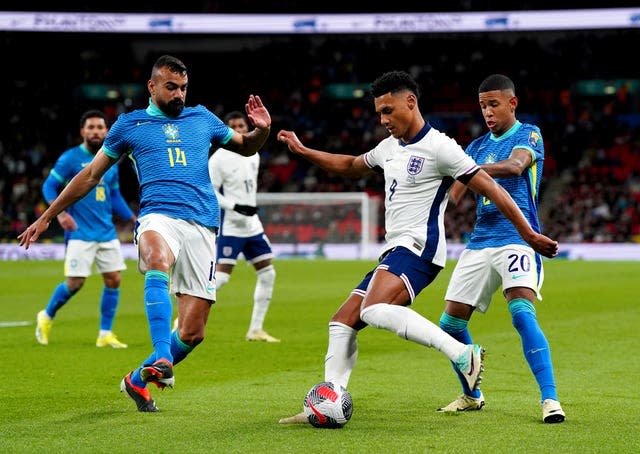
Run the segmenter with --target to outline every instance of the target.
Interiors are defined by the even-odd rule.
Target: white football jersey
[[[381,253],[397,246],[402,246],[437,265],[444,266],[446,259],[446,243],[444,227],[444,213],[447,205],[449,190],[455,179],[466,174],[472,173],[478,169],[476,162],[468,156],[456,141],[427,124],[408,145],[391,136],[385,139],[364,155],[365,163],[372,168],[378,166],[384,170],[385,184],[385,217],[386,241]]]
[[[213,153],[208,162],[209,172],[223,216],[221,228],[221,235],[227,236],[248,237],[262,233],[264,229],[258,215],[248,216],[243,215],[233,210],[234,204],[256,206],[256,196],[260,157],[258,153],[247,157],[223,148],[219,148]]]

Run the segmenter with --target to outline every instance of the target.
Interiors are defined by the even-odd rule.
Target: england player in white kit
[[[418,86],[406,72],[393,71],[384,74],[374,81],[371,87],[376,111],[382,124],[391,134],[371,151],[359,156],[334,154],[305,147],[292,131],[280,131],[277,138],[295,152],[327,171],[349,177],[358,178],[380,169],[385,174],[385,218],[386,240],[378,266],[367,274],[338,310],[329,323],[329,340],[325,363],[325,380],[346,388],[357,357],[357,332],[368,325],[388,330],[403,338],[443,352],[458,368],[471,390],[477,387],[482,369],[482,347],[459,342],[428,320],[408,307],[422,289],[431,283],[445,264],[446,252],[443,217],[448,198],[448,190],[456,179],[493,201],[534,249],[548,256],[557,254],[557,242],[535,232],[506,192],[464,152],[456,142],[430,126],[421,115],[418,104]],[[282,423],[307,423],[303,413],[279,420]]]
[[[228,282],[240,253],[256,269],[256,285],[254,291],[252,316],[246,336],[246,340],[273,343],[281,342],[264,330],[263,325],[271,300],[276,274],[272,261],[273,255],[271,246],[257,212],[256,203],[260,157],[258,153],[251,156],[243,156],[223,148],[218,148],[209,159],[209,171],[222,213],[222,220],[217,245],[216,281],[218,290]],[[240,134],[248,133],[248,123],[244,114],[237,110],[226,115],[224,119],[226,124]]]

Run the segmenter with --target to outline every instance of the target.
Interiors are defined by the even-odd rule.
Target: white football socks
[[[257,280],[254,295],[254,301],[252,315],[249,329],[250,331],[261,330],[269,307],[273,291],[276,273],[272,264],[257,271]]]
[[[368,324],[377,328],[382,328],[395,333],[400,337],[404,338],[428,347],[433,347],[442,352],[452,361],[456,361],[465,348],[465,344],[459,342],[423,316],[407,307],[383,303],[379,303],[367,307],[361,311],[361,319]]]
[[[356,362],[358,354],[357,337],[357,331],[342,323],[333,321],[329,323],[329,338],[327,352],[325,359],[325,380],[347,388],[350,376]]]

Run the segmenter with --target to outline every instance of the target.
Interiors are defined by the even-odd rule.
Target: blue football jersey
[[[65,239],[102,242],[110,241],[117,238],[112,216],[113,210],[111,193],[114,189],[119,191],[119,179],[118,168],[115,164],[104,174],[100,182],[86,196],[67,208],[67,212],[73,217],[77,225],[77,230],[65,233]],[[43,192],[47,202],[51,203],[58,193],[58,189],[65,185],[88,164],[92,161],[94,155],[81,144],[67,150],[59,157],[49,175],[48,180],[55,179],[51,194],[43,188]],[[49,182],[44,182],[46,187]]]
[[[163,214],[172,218],[195,222],[206,227],[219,228],[219,207],[208,172],[209,145],[214,141],[225,145],[235,133],[214,114],[202,106],[186,107],[177,118],[169,118],[151,102],[149,107],[120,115],[106,137],[103,149],[108,156],[115,159],[126,153],[132,160],[140,185],[140,217],[150,213]]]
[[[497,182],[506,189],[536,232],[540,233],[540,227],[538,217],[538,194],[543,167],[544,153],[543,139],[540,130],[537,126],[516,121],[513,127],[500,137],[496,137],[490,132],[472,142],[468,147],[466,151],[479,165],[497,162],[508,158],[514,149],[525,149],[530,151],[532,159],[530,166],[522,175],[516,177],[502,178],[496,178]],[[476,195],[476,223],[467,248],[480,249],[488,247],[498,247],[510,244],[518,244],[527,245],[510,221],[504,217],[495,205],[485,197]]]

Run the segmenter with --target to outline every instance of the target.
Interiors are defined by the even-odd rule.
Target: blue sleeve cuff
[[[228,143],[229,141],[233,136],[235,132],[232,128],[229,127],[228,130],[227,134],[223,140],[221,141],[221,145],[224,145]]]
[[[112,159],[117,160],[121,157],[117,154],[111,151],[103,145],[102,150],[105,155]]]
[[[62,183],[53,175],[53,170],[43,183],[42,192],[46,202],[49,204],[58,196],[58,189]]]

